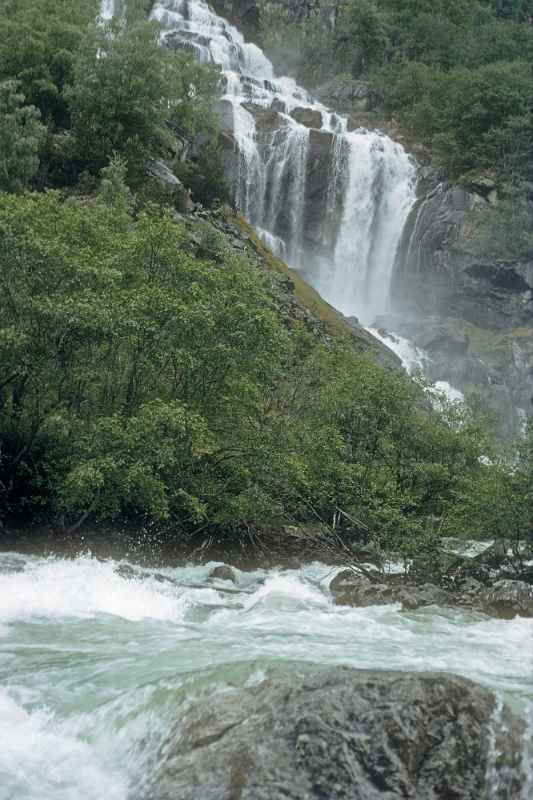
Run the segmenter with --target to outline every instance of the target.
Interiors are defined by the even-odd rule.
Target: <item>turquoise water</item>
[[[362,668],[444,671],[464,675],[492,688],[528,719],[533,692],[533,620],[498,621],[477,615],[432,608],[404,614],[397,606],[356,609],[334,606],[327,587],[333,575],[331,567],[315,563],[298,570],[236,571],[239,585],[207,579],[213,565],[152,569],[113,559],[99,560],[89,555],[67,558],[0,553],[0,800],[125,800],[140,797],[158,748],[175,716],[178,700],[206,683],[243,683],[259,679],[268,666],[283,663],[316,669],[341,664]],[[524,771],[531,775],[529,743],[524,740]],[[524,781],[524,798],[533,795],[533,783]]]

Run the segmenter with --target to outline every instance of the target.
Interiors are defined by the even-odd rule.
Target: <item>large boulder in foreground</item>
[[[520,724],[505,707],[495,724],[495,699],[491,692],[465,679],[434,673],[417,674],[339,669],[309,674],[271,672],[263,682],[252,688],[231,688],[219,693],[208,692],[179,710],[179,719],[161,751],[158,772],[150,797],[154,800],[314,800],[484,800],[497,796],[499,800],[520,800]]]

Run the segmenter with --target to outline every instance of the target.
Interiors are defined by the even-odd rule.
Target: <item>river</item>
[[[529,739],[524,741],[524,758],[530,776],[523,789],[524,800],[533,792],[531,737],[533,721],[533,619],[493,620],[480,615],[433,608],[404,613],[396,606],[355,609],[334,605],[327,587],[336,569],[316,562],[299,569],[236,571],[237,585],[207,578],[214,563],[198,566],[143,566],[120,559],[97,558],[89,553],[68,558],[8,552],[0,555],[0,800],[140,800],[147,777],[153,772],[154,759],[175,715],[177,700],[209,682],[242,684],[258,678],[268,666],[281,664],[316,669],[342,664],[360,668],[443,671],[463,675],[492,688],[529,722]]]

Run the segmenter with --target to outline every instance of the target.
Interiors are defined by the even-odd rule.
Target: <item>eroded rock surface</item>
[[[348,569],[338,573],[331,582],[329,587],[336,604],[363,607],[400,603],[405,610],[413,610],[424,606],[435,605],[447,606],[452,602],[449,593],[431,583],[425,583],[421,585],[406,584],[399,581],[395,583],[375,581],[355,571]]]
[[[488,613],[503,618],[512,618],[516,616],[533,617],[533,587],[522,581],[504,579],[496,582],[493,586],[483,591],[480,595],[480,601],[483,608]]]
[[[433,673],[412,674],[339,668],[313,674],[270,673],[259,686],[207,693],[179,709],[178,720],[163,747],[151,797],[155,800],[327,800],[489,800],[488,774],[493,784],[498,780],[498,800],[518,800],[520,796],[520,725],[505,707],[498,725],[493,722],[495,701],[491,692],[465,679]],[[494,763],[490,744],[494,739],[501,757]]]

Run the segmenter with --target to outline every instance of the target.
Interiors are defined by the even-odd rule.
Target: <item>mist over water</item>
[[[237,585],[207,579],[213,564],[190,567],[143,568],[121,560],[100,561],[88,555],[72,559],[39,557],[12,553],[0,555],[0,800],[120,800],[142,797],[141,786],[153,769],[156,752],[176,717],[179,701],[207,684],[243,684],[260,680],[269,666],[284,664],[289,668],[317,669],[343,664],[361,668],[446,671],[466,676],[494,689],[525,717],[533,690],[531,663],[533,620],[496,621],[477,615],[430,608],[404,614],[395,606],[354,609],[335,605],[327,587],[336,570],[316,562],[298,570],[236,571]],[[524,762],[531,771],[530,753],[524,742]]]

